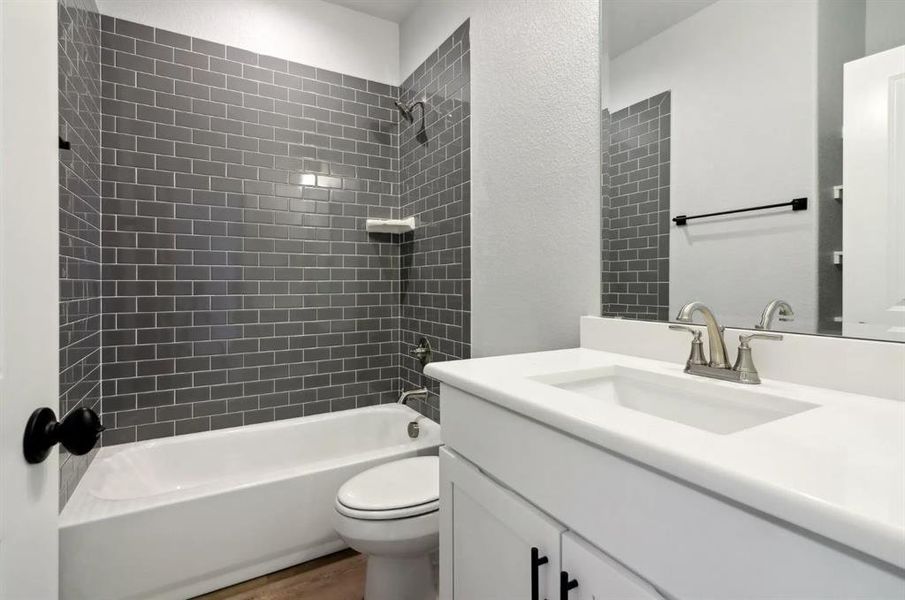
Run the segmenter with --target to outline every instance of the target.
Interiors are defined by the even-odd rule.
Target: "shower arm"
[[[416,106],[420,107],[422,115],[421,120],[421,125],[420,129],[423,130],[425,129],[425,114],[426,112],[424,102],[419,100],[413,103],[407,107],[403,114],[408,117],[407,120],[413,124],[414,120],[413,111]],[[401,105],[397,101],[397,106]]]
[[[420,130],[424,131],[425,127],[425,107],[423,101],[416,101],[411,106],[410,111],[413,111],[416,106],[420,106],[422,115],[421,118],[421,123]]]

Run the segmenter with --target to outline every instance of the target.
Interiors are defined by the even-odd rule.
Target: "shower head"
[[[413,106],[408,106],[397,100],[394,102],[400,114],[404,119],[410,123],[412,123],[414,119],[412,112]]]

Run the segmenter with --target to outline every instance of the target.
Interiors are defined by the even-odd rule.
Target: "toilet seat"
[[[389,520],[411,518],[437,511],[439,507],[439,460],[437,456],[424,456],[393,461],[367,470],[349,479],[338,491],[335,506],[339,513],[350,518],[366,520]]]
[[[345,516],[356,519],[367,520],[390,520],[410,518],[434,512],[439,509],[439,499],[435,501],[421,505],[399,509],[394,509],[378,511],[358,510],[344,506],[341,502],[337,501],[336,506],[336,511]]]

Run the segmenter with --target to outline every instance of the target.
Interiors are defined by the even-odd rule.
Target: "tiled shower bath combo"
[[[426,385],[407,351],[422,336],[431,341],[435,361],[469,356],[469,152],[468,25],[467,21],[398,88],[109,17],[100,17],[100,225],[102,277],[102,415],[106,445],[250,424],[396,401],[401,390]],[[365,219],[417,216],[419,229],[405,235],[367,234]],[[399,118],[394,100],[425,99],[426,133]],[[419,410],[439,420],[439,405],[434,395]]]

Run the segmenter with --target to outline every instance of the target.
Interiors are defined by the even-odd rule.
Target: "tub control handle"
[[[539,549],[536,547],[531,547],[531,600],[540,600],[539,589],[539,567],[549,562],[548,556],[539,556]]]
[[[23,439],[23,450],[26,461],[32,465],[45,461],[55,443],[60,443],[73,455],[85,455],[96,445],[101,433],[105,429],[96,413],[91,409],[84,407],[77,408],[66,415],[62,421],[58,421],[52,408],[45,407],[34,410],[27,422]]]
[[[411,348],[409,353],[416,357],[420,364],[422,371],[427,364],[431,362],[432,358],[432,349],[430,344],[426,338],[422,337],[419,341],[417,346]]]

